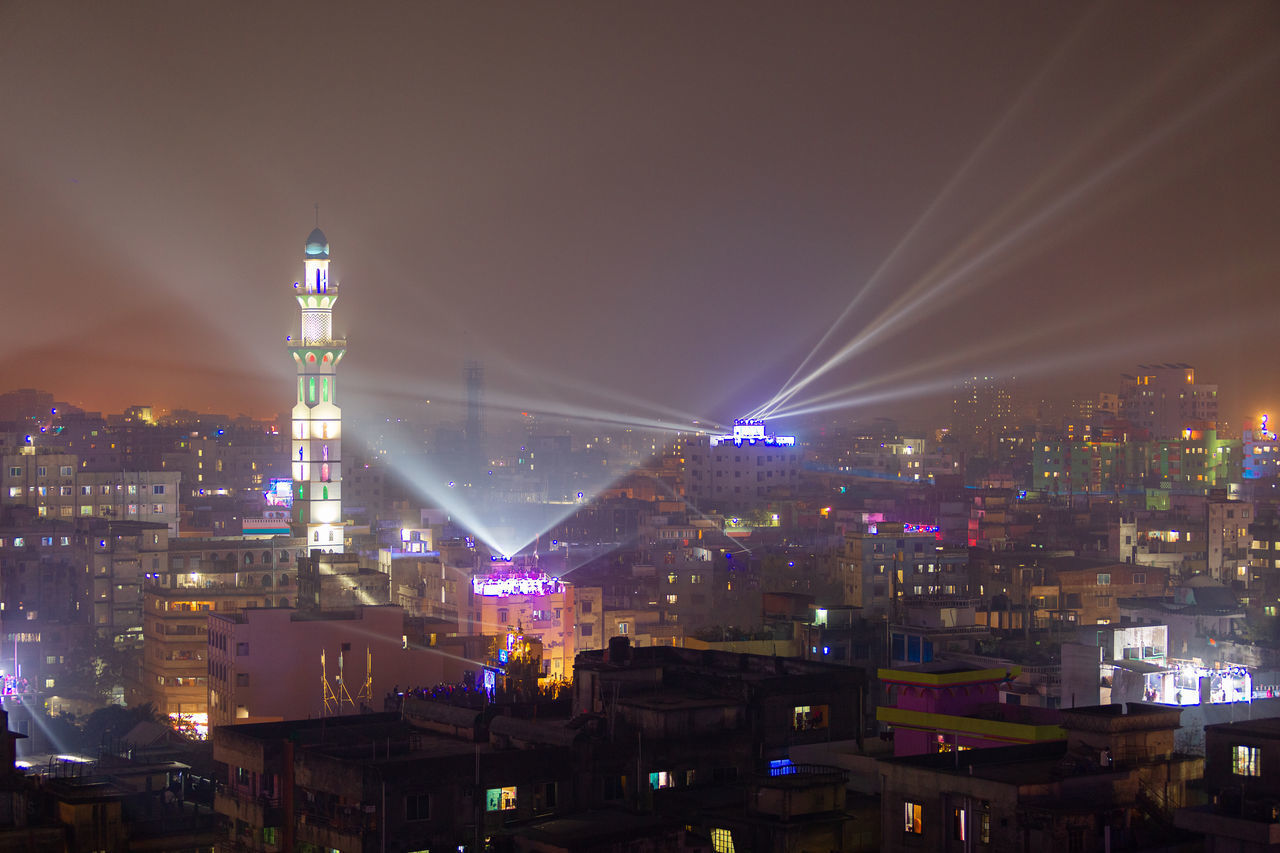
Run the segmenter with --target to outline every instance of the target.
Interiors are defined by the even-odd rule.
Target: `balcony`
[[[281,825],[284,820],[279,796],[261,794],[255,795],[249,792],[232,789],[224,789],[216,793],[214,806],[217,813],[233,820],[242,820],[252,826],[262,826]]]

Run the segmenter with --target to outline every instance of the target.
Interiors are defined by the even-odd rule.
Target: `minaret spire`
[[[294,483],[294,526],[305,532],[308,548],[341,553],[345,546],[341,500],[341,411],[337,404],[336,369],[345,352],[346,340],[334,337],[332,329],[332,311],[338,295],[338,284],[329,280],[329,241],[317,226],[307,238],[304,253],[304,276],[294,287],[300,310],[300,334],[288,344],[298,372],[297,395],[292,417],[290,464]]]

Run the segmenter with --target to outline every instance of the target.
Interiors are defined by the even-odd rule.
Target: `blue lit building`
[[[1256,428],[1246,428],[1242,434],[1242,479],[1251,481],[1275,479],[1280,475],[1280,438],[1268,427],[1268,415],[1263,414]]]
[[[764,420],[740,419],[735,421],[732,433],[703,435],[690,439],[686,445],[683,466],[684,492],[687,500],[703,511],[746,510],[765,507],[771,502],[791,498],[798,487],[803,452],[796,446],[795,436],[769,435]]]

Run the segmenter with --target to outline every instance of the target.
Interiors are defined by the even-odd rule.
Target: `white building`
[[[769,435],[764,420],[738,419],[732,433],[725,435],[705,435],[690,439],[684,447],[686,456],[683,468],[685,498],[703,510],[742,509],[762,507],[770,502],[791,497],[798,486],[802,457],[794,436]]]

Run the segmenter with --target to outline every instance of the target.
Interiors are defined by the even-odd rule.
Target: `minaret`
[[[304,277],[294,285],[301,316],[300,335],[289,339],[289,349],[296,363],[298,375],[297,398],[292,415],[291,467],[294,484],[294,523],[299,530],[304,529],[309,548],[338,553],[344,551],[344,534],[341,503],[341,413],[336,401],[336,368],[345,353],[345,340],[334,338],[332,330],[332,310],[338,294],[338,285],[329,276],[329,244],[324,234],[317,226],[308,237],[304,253]]]

